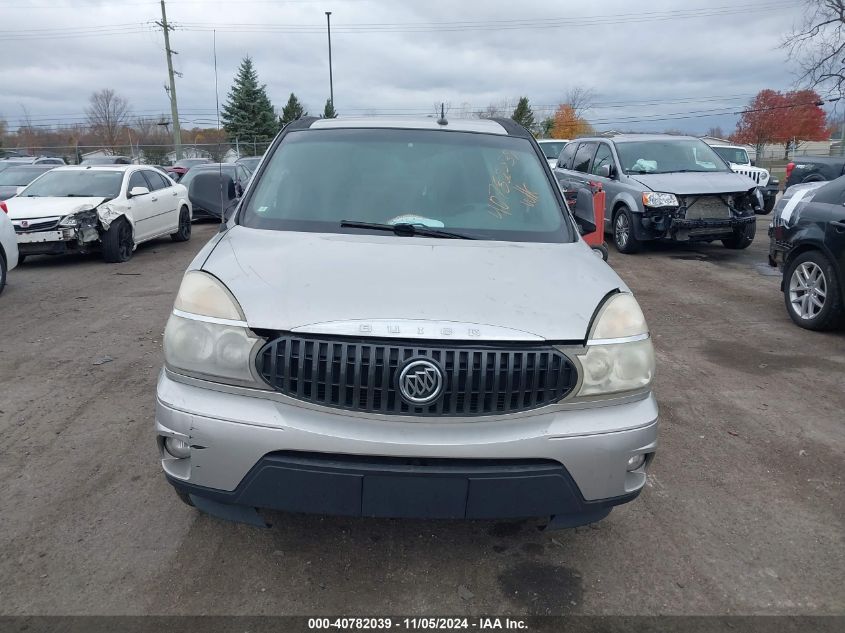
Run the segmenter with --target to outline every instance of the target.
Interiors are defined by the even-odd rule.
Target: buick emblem
[[[442,391],[443,383],[443,375],[441,369],[431,361],[424,359],[418,359],[410,362],[403,368],[399,376],[398,387],[403,398],[408,404],[420,406],[430,403],[438,398]]]

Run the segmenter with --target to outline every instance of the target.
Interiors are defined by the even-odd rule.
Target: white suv
[[[779,187],[779,180],[772,178],[768,170],[754,166],[745,148],[741,146],[709,143],[714,151],[722,158],[727,161],[734,172],[749,177],[757,184],[764,201],[764,209],[768,214],[774,207]]]

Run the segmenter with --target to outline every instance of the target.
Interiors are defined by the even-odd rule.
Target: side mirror
[[[615,178],[616,174],[616,171],[613,165],[607,164],[600,166],[597,175],[604,178]]]
[[[130,198],[145,195],[151,193],[147,187],[140,186],[136,186],[131,188],[129,192],[127,197]]]
[[[756,160],[750,160],[750,165],[752,166],[756,166]]]
[[[596,232],[597,228],[595,221],[595,213],[593,203],[593,197],[588,189],[580,189],[577,194],[577,199],[573,210],[573,214],[579,227],[579,233],[583,236]]]
[[[234,203],[237,199],[235,183],[231,176],[213,171],[204,171],[196,176],[189,184],[188,195],[192,204],[217,216],[227,218]]]

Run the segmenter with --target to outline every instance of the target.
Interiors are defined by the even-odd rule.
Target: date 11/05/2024
[[[528,630],[525,620],[497,617],[459,618],[424,617],[402,618],[381,618],[353,617],[347,618],[308,618],[308,630],[427,630],[434,631],[457,630]]]

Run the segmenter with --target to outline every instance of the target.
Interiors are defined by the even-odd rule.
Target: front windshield
[[[383,224],[416,224],[458,233],[480,239],[549,242],[572,242],[573,233],[537,155],[528,140],[500,135],[440,131],[377,129],[339,129],[290,132],[272,156],[240,216],[239,223],[252,228],[362,234],[368,229],[341,228],[343,220]]]
[[[732,147],[713,147],[713,150],[720,156],[727,161],[731,163],[745,165],[749,164],[750,162],[748,155],[745,149]]]
[[[191,169],[184,175],[180,181],[181,184],[187,187],[196,176],[201,173],[218,173],[222,168],[222,173],[226,174],[234,179],[236,174],[235,166],[231,164],[226,164],[221,167],[216,166],[210,167],[196,167]]]
[[[47,170],[26,168],[19,168],[10,168],[0,172],[0,186],[23,186],[28,184]]]
[[[20,194],[25,197],[96,197],[113,198],[119,195],[124,173],[120,171],[72,169],[74,170],[55,170],[45,173],[43,177],[35,181]]]
[[[628,174],[647,174],[681,172],[719,172],[730,171],[724,161],[705,143],[697,139],[667,139],[663,140],[617,141],[616,148],[624,172]]]
[[[557,159],[566,144],[565,142],[544,142],[539,144],[547,159]]]

